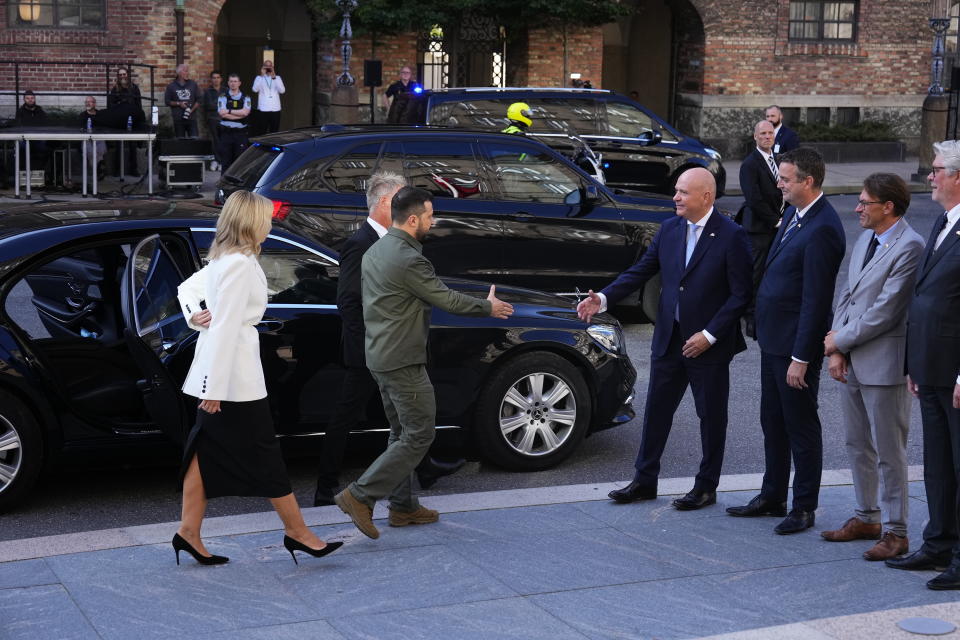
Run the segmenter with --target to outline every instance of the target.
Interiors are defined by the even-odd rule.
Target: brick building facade
[[[927,23],[931,0],[626,0],[634,6],[634,14],[613,24],[594,27],[540,28],[507,38],[502,47],[505,65],[500,82],[511,85],[554,86],[567,85],[570,72],[579,73],[596,87],[639,92],[642,101],[686,131],[727,149],[748,132],[768,103],[780,103],[795,120],[835,122],[877,118],[892,123],[905,141],[915,142],[919,134],[921,104],[929,81],[931,35]],[[154,66],[154,94],[158,99],[174,74],[177,58],[177,0],[83,0],[92,7],[85,29],[63,17],[57,26],[21,21],[20,0],[9,0],[0,18],[0,81],[7,92],[14,90],[13,61],[45,60],[59,65],[20,65],[20,92],[28,87],[41,94],[40,104],[80,105],[83,93],[104,93],[112,71],[102,64],[128,62]],[[334,14],[314,15],[301,0],[273,2],[266,16],[256,0],[182,0],[184,58],[200,82],[212,67],[247,69],[244,85],[250,87],[264,45],[275,47],[281,75],[300,73],[284,105],[291,107],[289,127],[325,121],[329,93],[342,65],[339,40],[316,37],[318,23],[338,20]],[[354,40],[351,71],[360,84],[360,102],[365,102],[363,59],[376,57],[384,62],[384,85],[392,81],[401,65],[431,60],[414,34]],[[808,8],[821,11],[819,28],[848,29],[828,36],[802,31],[819,23],[794,19]],[[149,71],[145,66],[134,70],[144,95],[149,93]],[[6,94],[0,102],[0,115],[8,115],[15,98]],[[71,92],[75,97],[43,97],[43,92]],[[852,19],[829,21],[841,14],[852,6]],[[482,73],[470,84],[490,84]]]

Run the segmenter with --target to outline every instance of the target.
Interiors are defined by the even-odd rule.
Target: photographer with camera
[[[198,85],[189,78],[189,69],[187,64],[181,64],[176,68],[177,78],[168,85],[165,91],[164,101],[171,109],[175,134],[176,138],[196,138],[198,134],[198,125],[195,117],[196,107],[200,93]]]
[[[273,60],[267,59],[263,63],[260,75],[255,78],[252,88],[253,92],[258,94],[257,107],[257,122],[255,126],[258,134],[278,132],[280,127],[281,109],[280,94],[285,93],[285,87],[281,78],[275,71]]]

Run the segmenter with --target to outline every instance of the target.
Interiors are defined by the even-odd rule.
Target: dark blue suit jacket
[[[783,221],[770,249],[764,274],[757,293],[755,312],[757,338],[763,351],[775,355],[796,358],[810,363],[823,354],[823,341],[832,324],[832,306],[836,279],[845,251],[844,230],[837,214],[824,195],[820,197],[802,219],[797,229],[781,244],[781,239],[796,210],[792,205],[784,212]]]
[[[799,147],[800,145],[799,137],[797,133],[783,124],[777,133],[774,142],[774,150],[776,157]]]
[[[652,345],[652,356],[661,357],[666,353],[673,332],[675,312],[679,301],[680,330],[684,342],[695,333],[705,329],[717,339],[717,343],[696,359],[705,363],[727,361],[745,348],[739,320],[752,296],[752,262],[749,242],[742,228],[715,209],[701,234],[688,265],[684,266],[686,250],[687,219],[678,216],[663,223],[642,258],[602,291],[611,305],[645,284],[647,280],[660,272],[662,287]]]
[[[365,324],[363,318],[361,286],[361,264],[364,253],[380,238],[377,232],[368,222],[364,221],[354,234],[344,243],[340,255],[340,272],[336,299],[342,322],[342,352],[344,363],[351,367],[366,367],[364,346],[365,334]]]

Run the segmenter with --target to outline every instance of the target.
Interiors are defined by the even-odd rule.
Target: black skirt
[[[230,496],[254,496],[277,498],[291,493],[292,489],[273,426],[268,398],[245,402],[221,402],[221,411],[212,415],[197,408],[196,422],[187,439],[180,477],[181,483],[192,459],[196,453],[205,492],[207,498]]]

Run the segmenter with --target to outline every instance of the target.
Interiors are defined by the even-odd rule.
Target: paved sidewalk
[[[439,524],[391,528],[380,519],[381,538],[375,542],[360,535],[335,506],[305,509],[307,520],[325,540],[345,540],[345,548],[322,560],[302,556],[296,566],[281,545],[279,522],[272,513],[210,519],[204,529],[209,551],[232,557],[229,565],[202,567],[186,557],[176,566],[169,541],[177,525],[170,523],[0,543],[0,639],[166,638],[294,639],[417,638],[444,639],[687,638],[724,634],[724,638],[832,639],[912,637],[896,628],[895,621],[920,614],[960,622],[958,593],[929,591],[923,584],[935,574],[897,571],[859,557],[871,542],[828,543],[817,532],[840,525],[852,512],[853,494],[848,471],[825,472],[816,529],[784,538],[771,532],[777,518],[737,519],[725,516],[724,507],[744,503],[755,495],[760,476],[724,476],[718,504],[696,512],[677,512],[668,497],[688,490],[692,479],[664,479],[658,501],[615,505],[604,497],[617,483],[429,497],[423,501],[443,513]],[[919,468],[912,468],[910,532],[917,547],[926,510]]]
[[[827,163],[824,182],[824,192],[829,195],[840,194],[858,194],[862,188],[863,180],[869,175],[876,172],[886,172],[898,175],[905,180],[913,192],[930,192],[930,187],[925,179],[921,182],[913,181],[913,175],[918,172],[919,158],[911,157],[902,162],[854,163]],[[722,163],[727,172],[726,196],[738,196],[742,195],[739,183],[739,174],[740,160],[729,160]]]

